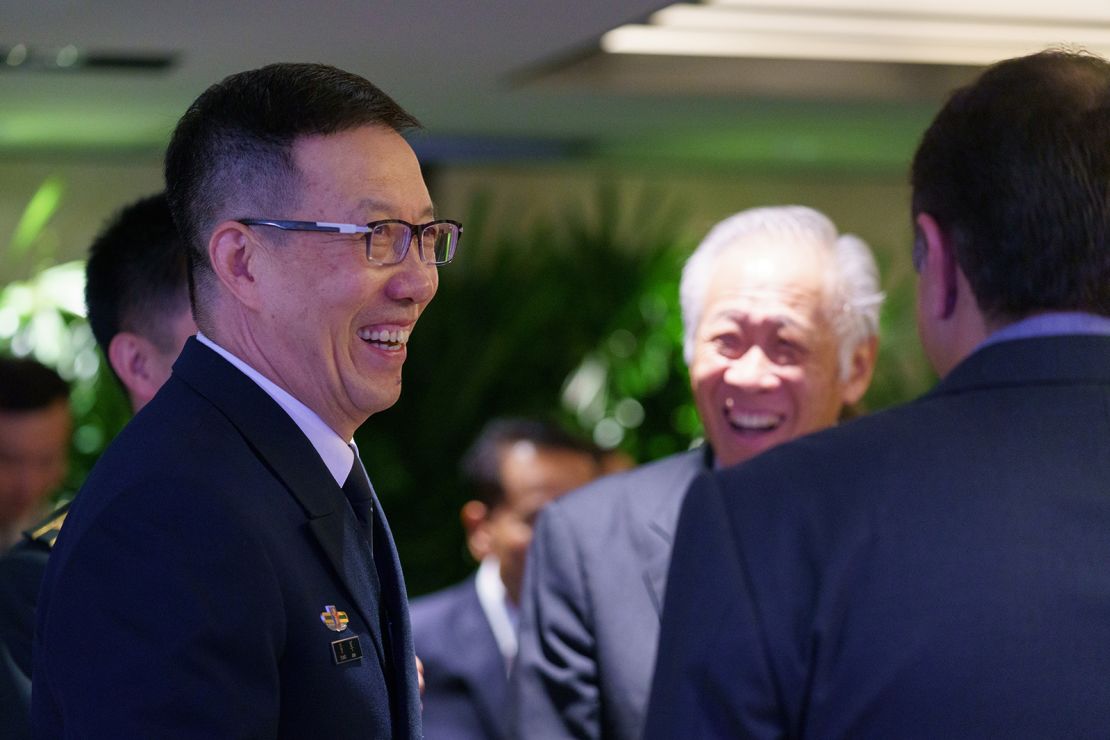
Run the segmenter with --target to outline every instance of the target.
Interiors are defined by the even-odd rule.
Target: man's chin
[[[739,431],[729,429],[725,444],[718,445],[714,443],[714,452],[721,467],[729,467],[743,463],[763,452],[787,441],[780,428],[763,432]]]

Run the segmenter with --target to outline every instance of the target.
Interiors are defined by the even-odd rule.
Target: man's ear
[[[160,387],[163,379],[153,377],[151,364],[156,349],[148,339],[130,332],[118,332],[109,343],[107,357],[110,364],[129,394],[133,408],[139,408],[151,399]]]
[[[930,214],[922,212],[916,218],[915,251],[919,251],[920,292],[921,308],[935,319],[948,319],[954,313],[959,295],[955,254],[949,237]]]
[[[218,225],[211,237],[208,246],[208,257],[213,270],[220,281],[242,304],[257,309],[259,297],[256,282],[257,262],[261,253],[261,246],[249,228],[235,221],[225,221]]]
[[[460,518],[467,536],[467,544],[470,554],[476,561],[480,562],[492,551],[491,536],[488,529],[488,520],[489,508],[483,503],[476,500],[466,501],[460,512]]]
[[[856,345],[851,358],[848,378],[842,381],[841,391],[843,404],[849,406],[858,402],[866,392],[870,384],[873,374],[877,357],[878,341],[877,337],[872,336]]]

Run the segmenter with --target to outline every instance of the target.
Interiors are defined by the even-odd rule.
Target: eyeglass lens
[[[378,224],[366,235],[370,260],[382,264],[393,264],[402,260],[412,240],[412,226],[404,222],[391,221]],[[421,234],[420,258],[423,262],[448,263],[453,256],[454,248],[459,236],[459,230],[456,225],[448,222],[434,222],[423,227]]]

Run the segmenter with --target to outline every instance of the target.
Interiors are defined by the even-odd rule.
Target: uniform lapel
[[[373,636],[377,653],[383,665],[385,656],[378,615],[381,594],[368,569],[368,559],[354,514],[346,502],[346,498],[315,449],[293,421],[257,384],[213,351],[191,337],[174,366],[174,374],[211,402],[235,425],[259,458],[305,510],[309,527]]]
[[[385,650],[378,610],[383,598],[379,581],[371,570],[373,564],[369,559],[363,537],[358,535],[352,515],[347,516],[337,512],[332,514],[310,519],[308,525],[340,578],[347,587],[357,609],[371,633],[379,661],[384,667],[388,663]]]

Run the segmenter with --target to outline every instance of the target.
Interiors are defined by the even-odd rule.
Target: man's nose
[[[753,345],[741,356],[731,361],[725,372],[724,379],[727,384],[736,387],[754,391],[769,390],[778,386],[779,380],[776,370],[776,366],[758,345]]]
[[[386,293],[390,299],[400,301],[409,301],[420,304],[427,303],[434,295],[438,287],[438,269],[435,265],[422,262],[419,258],[417,249],[411,248],[401,262],[389,268],[394,271],[387,282]]]

